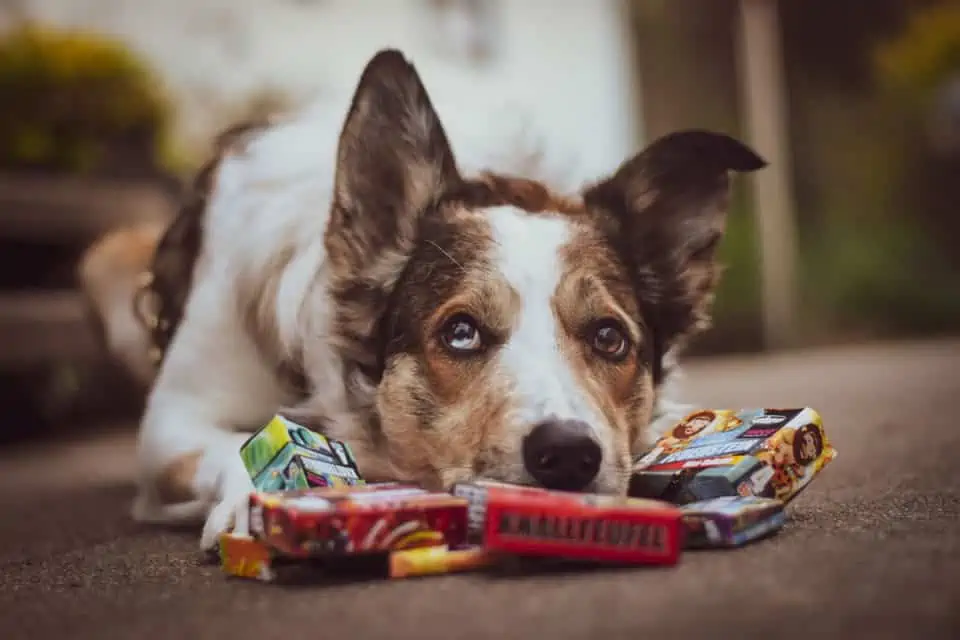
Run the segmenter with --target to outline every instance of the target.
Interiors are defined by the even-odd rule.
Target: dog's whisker
[[[439,251],[454,264],[463,272],[465,271],[464,266],[459,262],[444,249],[434,241],[428,239],[426,242],[434,247]]]

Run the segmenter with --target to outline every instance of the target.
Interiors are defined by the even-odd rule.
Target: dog
[[[709,326],[709,309],[721,270],[715,255],[725,227],[732,175],[764,168],[766,162],[746,145],[724,134],[688,129],[659,138],[613,171],[575,190],[559,190],[544,178],[545,159],[496,135],[497,127],[458,126],[474,116],[433,102],[413,64],[398,50],[383,49],[367,61],[348,107],[311,106],[291,117],[230,130],[197,180],[181,214],[164,234],[127,229],[93,247],[83,259],[82,279],[110,349],[150,387],[139,431],[139,483],[132,516],[143,523],[202,523],[201,547],[211,549],[225,530],[245,531],[251,481],[237,453],[244,440],[278,410],[350,445],[368,481],[405,481],[436,490],[479,478],[571,491],[624,494],[634,457],[649,449],[665,420],[681,417],[688,407],[672,403],[668,387],[677,372],[676,357],[690,338]],[[144,375],[144,338],[131,337],[130,319],[145,316],[155,369]],[[122,258],[130,245],[146,238],[156,239],[140,261]],[[144,297],[154,302],[153,314],[140,311]],[[138,286],[132,265],[148,275]]]

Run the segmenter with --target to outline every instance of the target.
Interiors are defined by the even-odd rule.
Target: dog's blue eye
[[[440,336],[443,343],[450,350],[460,353],[468,353],[477,351],[484,345],[476,322],[469,316],[465,314],[457,314],[449,319],[443,326]]]

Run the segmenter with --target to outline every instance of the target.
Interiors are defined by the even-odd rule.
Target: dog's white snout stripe
[[[572,234],[571,223],[562,218],[532,215],[509,206],[492,207],[487,212],[496,244],[494,260],[501,276],[506,280],[519,297],[520,309],[514,328],[500,354],[500,365],[514,385],[517,401],[518,421],[531,426],[549,418],[580,420],[590,425],[599,435],[600,417],[576,379],[573,369],[559,348],[560,329],[552,301],[563,273],[561,250],[570,241]]]

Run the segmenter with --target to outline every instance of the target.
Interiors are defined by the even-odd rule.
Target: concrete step
[[[82,359],[96,356],[99,348],[95,335],[87,320],[85,304],[81,295],[73,290],[48,292],[22,292],[0,294],[0,369],[9,371],[65,359]]]
[[[156,185],[105,181],[90,181],[80,178],[63,177],[51,178],[0,174],[0,239],[11,239],[32,242],[86,243],[109,229],[119,226],[137,223],[170,220],[175,210],[175,200]]]

